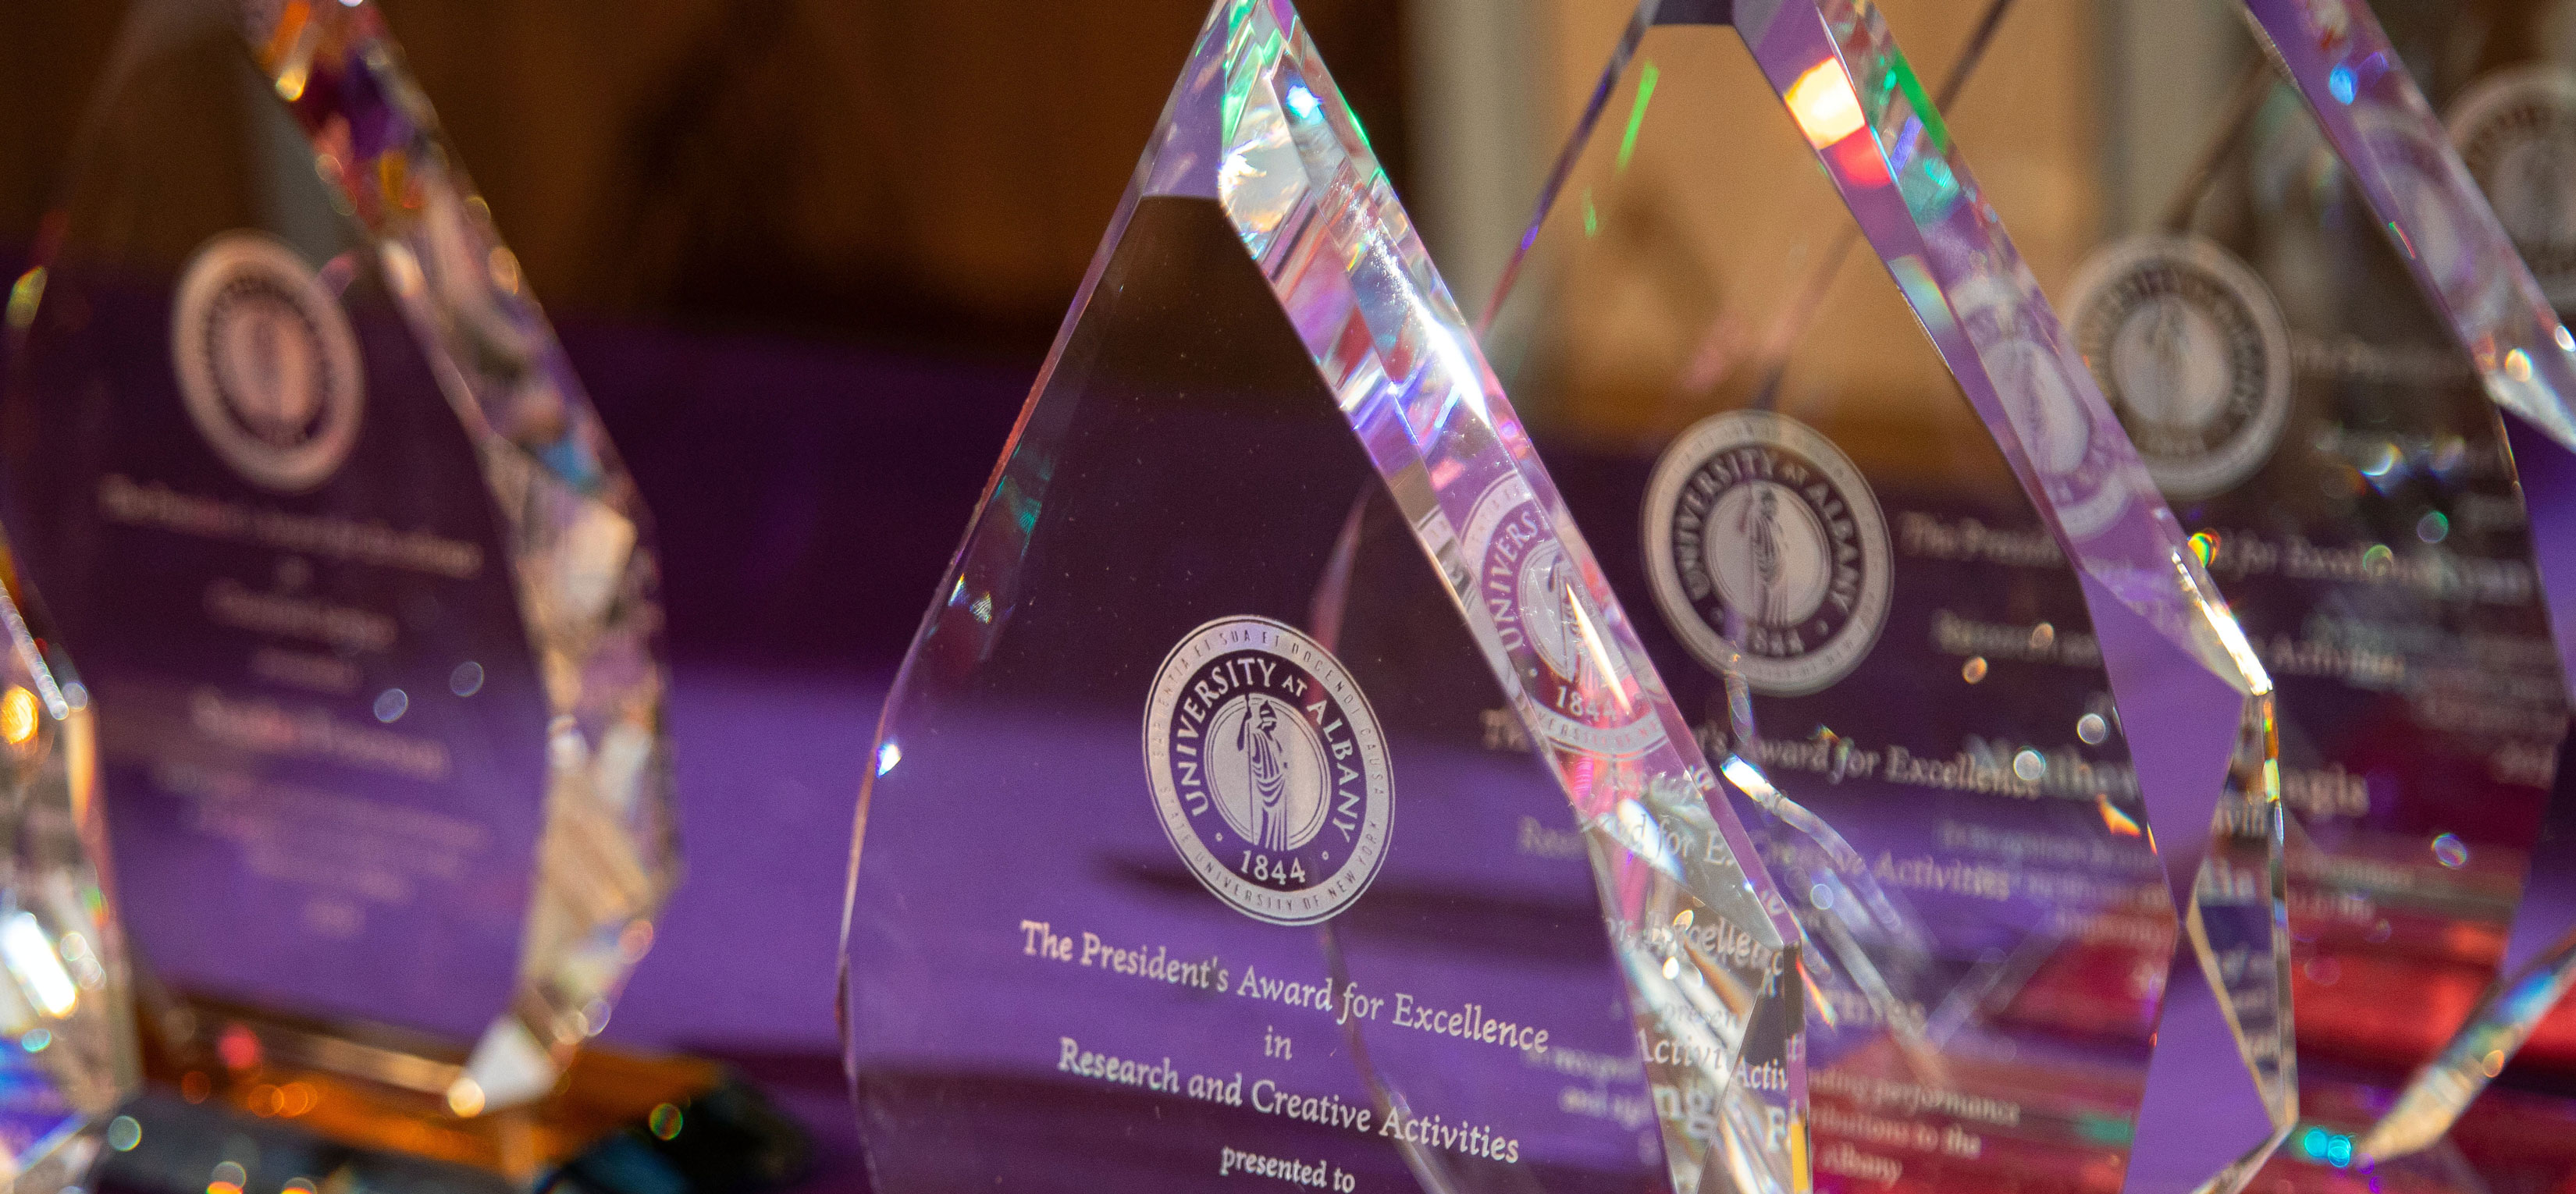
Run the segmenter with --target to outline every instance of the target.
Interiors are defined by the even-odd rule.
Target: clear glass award
[[[2552,521],[2567,465],[2570,339],[2505,235],[2546,231],[2550,160],[2541,146],[2510,144],[2504,124],[2539,120],[2463,109],[2462,149],[2511,192],[2502,225],[2481,200],[2363,2],[2186,6],[2170,18],[2210,25],[2209,49],[2197,59],[2098,61],[2062,5],[1996,3],[1970,8],[1897,0],[1890,21],[1945,21],[1962,34],[1943,69],[1957,100],[1944,108],[1964,139],[2005,145],[2026,168],[1991,189],[1999,208],[2045,212],[2052,251],[2035,263],[2097,381],[2230,600],[2250,642],[2276,681],[2298,1052],[2303,1061],[2297,1144],[2276,1161],[2276,1179],[2349,1168],[2453,1190],[2457,1153],[2398,1172],[2390,1162],[2434,1144],[2564,986],[2568,912],[2548,889],[2576,860],[2534,855],[2569,710],[2560,648],[2567,531]],[[2202,88],[2199,108],[2124,117],[2111,89],[2141,67]],[[2002,63],[2078,62],[2052,115]],[[2242,848],[2242,817],[2221,822]]]
[[[843,1023],[873,1182],[886,1189],[1230,1188],[1247,1177],[1320,1189],[1793,1191],[1808,1189],[1799,944],[1713,773],[1646,657],[1286,0],[1228,0],[1215,5],[888,702],[862,807],[846,927]]]
[[[2379,222],[2388,229],[2427,309],[2450,335],[2480,389],[2508,416],[2500,420],[2524,502],[2536,597],[2556,635],[2558,729],[2563,730],[2565,683],[2576,662],[2576,448],[2576,337],[2555,315],[2543,285],[2529,269],[2366,6],[2303,7],[2272,0],[2245,0],[2256,28]],[[2430,1147],[2519,1047],[2576,978],[2576,843],[2562,830],[2537,834],[2498,963],[2498,977],[2463,1023],[2413,1078],[2362,1143],[2366,1152],[2392,1157]],[[2522,196],[2505,191],[2501,209],[2517,213]],[[2534,706],[2546,701],[2535,683],[2521,691]],[[2559,827],[2569,810],[2554,807],[2546,820]],[[2542,643],[2536,633],[2524,640],[2536,656]],[[2534,662],[2524,675],[2547,670]]]
[[[6,843],[0,858],[0,1182],[23,1194],[49,1194],[86,1182],[102,1145],[123,1141],[107,1117],[135,1090],[139,1077],[126,949],[100,865],[105,847],[91,698],[5,554],[0,554],[0,840]]]
[[[1547,187],[1538,216],[1486,320],[1487,341],[1577,519],[1595,530],[1610,587],[1648,617],[1640,636],[1707,752],[1738,784],[1747,828],[1795,911],[1806,946],[1810,1120],[1820,1189],[2187,1189],[2248,1174],[2297,1122],[2270,683],[2065,333],[1970,172],[1932,97],[1869,3],[1650,3],[1637,9]],[[2221,810],[2246,836],[2212,837]]]
[[[8,512],[18,558],[85,657],[131,941],[168,1003],[152,1017],[188,1090],[355,1139],[524,1171],[584,1142],[655,1082],[551,1100],[577,1046],[600,1029],[677,873],[663,731],[655,567],[645,512],[515,265],[371,5],[154,0],[135,5],[84,127],[68,188],[9,307],[21,336],[6,404]]]

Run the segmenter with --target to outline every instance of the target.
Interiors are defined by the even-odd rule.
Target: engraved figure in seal
[[[1321,829],[1327,767],[1322,746],[1298,711],[1266,692],[1243,692],[1219,709],[1212,720],[1209,780],[1224,820],[1242,840],[1264,850],[1291,851],[1303,847]]]
[[[1777,504],[1777,491],[1767,488],[1761,491],[1756,502],[1739,516],[1736,530],[1745,536],[1757,580],[1753,619],[1765,623],[1781,620],[1774,611],[1781,603],[1782,552]]]
[[[1284,809],[1287,802],[1287,767],[1278,733],[1277,711],[1266,701],[1237,725],[1237,747],[1242,750],[1252,796],[1253,838],[1264,849],[1287,849]]]
[[[2193,427],[2212,419],[2232,388],[2224,354],[2225,333],[2213,318],[2198,311],[2183,299],[2168,295],[2150,299],[2136,318],[2115,334],[2110,360],[2120,393],[2129,398],[2140,417],[2162,426]]]
[[[1520,623],[1531,645],[1548,667],[1579,690],[1587,690],[1603,680],[1580,640],[1583,626],[1600,624],[1567,557],[1558,546],[1550,542],[1528,552],[1515,579],[1515,598],[1520,610]]]
[[[280,300],[245,299],[240,315],[220,324],[214,335],[228,342],[214,354],[217,371],[236,414],[261,439],[290,449],[298,442],[322,404],[310,334],[303,329],[297,311]]]
[[[1282,622],[1239,614],[1206,622],[1180,640],[1157,669],[1144,712],[1144,758],[1154,813],[1186,868],[1209,892],[1245,915],[1273,924],[1306,925],[1328,920],[1362,897],[1380,867],[1390,839],[1393,796],[1387,743],[1359,685],[1323,645]]]
[[[1647,569],[1658,604],[1682,643],[1714,672],[1739,674],[1757,694],[1791,696],[1820,691],[1849,674],[1868,654],[1888,616],[1893,568],[1885,521],[1863,475],[1843,452],[1819,432],[1782,414],[1738,409],[1709,417],[1678,436],[1658,464],[1643,509]]]

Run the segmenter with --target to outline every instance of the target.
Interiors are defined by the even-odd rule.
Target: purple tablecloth
[[[735,1063],[815,1135],[817,1166],[804,1190],[862,1190],[855,1127],[838,1058],[833,993],[841,911],[857,792],[889,677],[684,663],[676,667],[671,708],[687,872],[605,1035],[614,1044],[643,1050],[688,1052]]]
[[[605,1035],[611,1042],[640,1047],[694,1050],[831,1053],[836,1047],[832,987],[855,801],[888,676],[855,677],[685,663],[677,667],[671,709],[687,873]]]
[[[575,321],[562,337],[657,520],[675,672],[670,711],[687,874],[605,1035],[609,1043],[637,1050],[688,1052],[734,1063],[816,1133],[818,1167],[807,1189],[864,1189],[833,1017],[833,984],[855,800],[885,691],[1022,401],[1035,361],[958,362],[875,349]],[[24,248],[0,244],[0,280],[24,269]]]

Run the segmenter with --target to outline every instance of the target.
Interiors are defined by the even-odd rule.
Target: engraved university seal
[[[1365,695],[1328,650],[1290,626],[1263,617],[1239,616],[1210,621],[1185,635],[1159,666],[1148,699],[1144,728],[1144,758],[1158,820],[1190,871],[1209,891],[1248,916],[1274,924],[1301,925],[1323,922],[1347,908],[1365,892],[1384,859],[1391,827],[1392,793],[1386,744]]]
[[[2513,242],[2555,307],[2576,306],[2576,75],[2554,66],[2524,66],[2494,72],[2471,86],[2454,102],[2447,124],[2451,140]]]
[[[2206,498],[2232,489],[2259,470],[2276,449],[2289,422],[2291,395],[2289,336],[2281,312],[2259,277],[2225,249],[2202,238],[2153,234],[2120,240],[2100,251],[2078,272],[2068,321],[2072,337],[2160,490],[2177,502]]]
[[[1653,590],[1669,623],[1688,648],[1710,668],[1724,670],[1740,647],[1739,670],[1753,690],[1777,696],[1820,691],[1851,672],[1870,651],[1887,618],[1892,582],[1891,548],[1883,516],[1863,477],[1847,456],[1823,435],[1792,419],[1767,411],[1739,410],[1714,416],[1691,427],[1668,448],[1655,469],[1645,504],[1646,557]]]
[[[1508,666],[1517,674],[1536,711],[1535,730],[1544,737],[1582,752],[1615,757],[1639,755],[1663,739],[1651,707],[1636,693],[1632,673],[1575,559],[1564,550],[1550,517],[1525,480],[1514,474],[1492,484],[1474,505],[1463,536],[1466,555],[1478,568],[1472,599],[1480,604]]]
[[[334,474],[355,444],[363,408],[363,380],[356,339],[336,299],[292,248],[263,232],[236,231],[219,234],[199,249],[180,278],[172,323],[172,352],[182,400],[203,438],[241,477],[265,489],[290,493],[313,489]]]

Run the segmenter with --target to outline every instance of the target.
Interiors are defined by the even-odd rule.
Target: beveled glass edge
[[[1654,26],[1732,23],[1914,312],[2069,558],[2205,670],[2242,693],[2269,690],[2266,674],[2080,358],[2067,347],[2058,322],[1882,18],[1866,0],[1775,0],[1758,6],[1703,0],[1641,0],[1558,160],[1493,304],[1498,307],[1597,124],[1604,104],[1645,33]],[[2037,468],[2005,401],[2044,402],[2009,366],[2032,350],[2086,420],[2101,451],[2087,458],[2084,510],[2071,512]]]
[[[372,0],[245,2],[241,0],[150,0],[131,14],[109,86],[142,49],[203,14],[230,26],[312,146],[317,174],[381,260],[391,292],[449,402],[476,446],[501,521],[532,651],[553,715],[576,728],[582,750],[566,752],[560,731],[549,749],[545,814],[512,1003],[498,1012],[446,1097],[451,1109],[468,1116],[543,1098],[581,1043],[596,1032],[650,938],[650,923],[676,884],[664,712],[668,684],[653,593],[659,574],[650,521],[576,373]],[[596,832],[597,817],[583,817],[605,742],[644,736],[634,808],[646,810],[633,870],[613,883],[631,913],[564,938],[547,932],[553,912],[542,867],[558,837]],[[519,366],[513,378],[478,363],[497,356]]]
[[[2061,546],[2084,575],[2108,659],[2186,659],[2241,695],[2232,719],[2191,718],[2150,727],[2144,717],[2127,718],[2134,755],[2170,753],[2228,763],[2224,783],[2143,783],[2151,822],[2169,830],[2155,845],[2177,914],[2190,924],[2212,818],[2223,799],[2251,799],[2266,813],[2276,1021],[2260,1046],[2243,1038],[2231,1013],[2224,1032],[2162,1035],[2165,1049],[2236,1056],[2246,1064],[2267,1121],[2258,1140],[2178,1140],[2183,1166],[2216,1175],[2199,1185],[2212,1190],[2240,1187],[2279,1144],[2297,1113],[2283,879],[2286,824],[2280,802],[2272,682],[2083,363],[2068,347],[2053,311],[1978,188],[1945,124],[1876,10],[1864,0],[1815,0],[1729,5],[1720,0],[1641,0],[1545,185],[1540,203],[1485,315],[1490,323],[1571,174],[1616,84],[1649,29],[1662,24],[1733,24]],[[2011,406],[2046,402],[2049,388],[2012,369],[2015,355],[2051,371],[2057,392],[2076,404],[2098,446],[2076,475],[2049,477],[2036,467]],[[2096,587],[2139,616],[2139,626],[2102,621]],[[2217,974],[2207,944],[2194,933],[2185,937],[2207,976]],[[2272,1051],[2275,1080],[2265,1083],[2253,1055]]]
[[[2365,0],[2242,0],[2242,11],[2260,44],[2293,84],[2385,225],[2428,299],[2466,349],[2491,398],[2576,452],[2576,344],[2549,304]],[[2427,239],[2426,216],[2402,189],[2408,175],[2434,188],[2452,225],[2444,238]],[[2454,238],[2461,246],[2453,261],[2434,262],[2416,247]]]
[[[2085,366],[2066,343],[2056,316],[1969,172],[1957,146],[1874,7],[1860,0],[1806,0],[1770,6],[1748,48],[1985,425],[2068,558],[2100,589],[2139,616],[2136,626],[2095,619],[2107,659],[2137,661],[2140,672],[2179,657],[2245,697],[2237,716],[2174,728],[2168,737],[2141,717],[2132,738],[2137,756],[2171,753],[2217,765],[2233,756],[2240,725],[2272,687],[2270,679]],[[1660,24],[1709,24],[1725,19],[1725,6],[1704,0],[1641,0],[1552,174],[1501,286],[1508,288],[1595,128],[1607,97],[1647,31]],[[2015,359],[2048,369],[2056,391],[2076,403],[2101,451],[2087,456],[2083,476],[2050,478],[2036,468],[2006,401],[2045,402],[2041,388],[2008,367]],[[2151,823],[2192,828],[2157,843],[2180,914],[2206,845],[2198,837],[2227,793],[2215,782],[2203,785],[2143,784]],[[2081,510],[2071,517],[2051,487],[2081,486]],[[2277,787],[2251,795],[2277,810]]]
[[[0,950],[0,968],[22,995],[9,1001],[17,1010],[44,1016],[70,1031],[33,1051],[32,1064],[48,1073],[78,1116],[14,1155],[0,1155],[0,1181],[37,1191],[74,1185],[87,1174],[107,1117],[143,1085],[128,941],[124,938],[112,881],[104,812],[97,793],[95,723],[86,689],[61,647],[41,640],[23,615],[19,597],[23,583],[5,543],[0,543],[0,630],[8,640],[0,681],[35,695],[29,739],[7,742],[8,726],[0,725],[0,754],[32,742],[38,757],[0,758],[16,782],[6,796],[9,823],[21,834],[41,819],[26,816],[24,806],[52,784],[51,770],[60,766],[66,817],[83,854],[73,886],[52,894],[34,890],[37,877],[26,872],[25,841],[9,843],[11,869],[19,881],[4,905],[11,918],[44,911],[33,919],[42,934],[42,957],[21,957],[15,950]],[[26,973],[29,963],[64,974],[65,964],[85,958],[99,967],[97,986],[57,1014],[33,1007],[23,993],[42,989],[41,976]],[[79,952],[65,947],[64,936],[84,931],[90,939]],[[102,1083],[83,1071],[87,1065],[103,1066]],[[0,723],[12,720],[0,709]]]
[[[2240,11],[2265,53],[2293,85],[2393,242],[2426,300],[2461,346],[2490,398],[2513,417],[2507,427],[2563,678],[2576,690],[2576,579],[2566,575],[2566,550],[2576,532],[2576,498],[2568,488],[2576,446],[2576,338],[2559,318],[2365,0],[2243,0]],[[2435,1145],[2515,1054],[2576,981],[2576,909],[2531,898],[2518,900],[2499,977],[2435,1057],[2417,1071],[2358,1143],[2357,1155],[2394,1159]],[[2543,847],[2532,858],[2533,868],[2570,863]],[[2448,260],[2432,260],[2431,246],[2456,245]],[[2561,573],[2551,585],[2553,556]]]
[[[576,490],[621,504],[621,513],[641,517],[607,437],[536,298],[518,278],[510,255],[427,98],[408,73],[398,44],[372,0],[289,0],[281,4],[242,3],[240,28],[247,48],[315,149],[317,170],[347,214],[379,249],[397,252],[387,271],[408,315],[424,303],[441,309],[423,348],[459,376],[443,379],[480,438],[512,443]],[[540,437],[509,406],[518,396],[492,384],[457,351],[454,307],[481,301],[528,342],[514,347],[561,389],[567,416],[552,436]],[[433,271],[430,203],[458,204],[467,246],[482,250],[491,267],[456,282],[474,282],[472,295],[423,295]]]
[[[1448,580],[1458,607],[1483,640],[1492,629],[1475,604],[1459,595],[1458,533],[1477,497],[1508,479],[1529,484],[1550,507],[1557,541],[1580,561],[1631,668],[1630,682],[1659,715],[1679,771],[1696,769],[1693,792],[1713,791],[1716,777],[1636,642],[1623,611],[1609,592],[1483,356],[1319,61],[1309,54],[1294,66],[1326,85],[1312,91],[1352,165],[1350,202],[1376,260],[1378,279],[1396,284],[1390,303],[1402,308],[1403,327],[1367,329],[1378,338],[1413,341],[1419,371],[1395,378],[1329,359],[1308,326],[1298,328],[1401,511],[1411,520],[1426,552]],[[1288,0],[1219,0],[1208,34],[1225,34],[1216,20],[1232,16],[1231,39],[1204,37],[1176,100],[1175,134],[1150,156],[1143,195],[1214,198],[1218,117],[1213,104],[1184,102],[1251,70],[1243,33],[1267,31],[1245,14],[1268,15],[1280,30],[1296,29],[1297,19]],[[1319,296],[1291,290],[1277,272],[1265,270],[1293,320]],[[1749,868],[1744,886],[1761,895],[1775,927],[1786,915],[1756,868]],[[1497,680],[1516,703],[1531,700],[1515,676],[1498,671]],[[1722,803],[1712,802],[1730,831],[1730,846],[1751,848]],[[1578,812],[1594,817],[1604,810],[1588,804],[1589,793],[1576,796]],[[1333,297],[1356,309],[1347,289]],[[1593,758],[1606,766],[1622,757],[1603,754]]]
[[[1656,923],[1683,899],[1719,915],[1758,941],[1776,972],[1795,973],[1799,933],[1706,760],[1637,639],[1373,155],[1287,0],[1217,0],[1112,231],[1112,243],[1141,195],[1215,199],[1262,270],[1425,553],[1448,581],[1455,606],[1483,648],[1494,674],[1585,825],[1614,938],[1632,990],[1669,1027],[1692,1014],[1679,986],[1699,981],[1695,970],[1672,970],[1675,934]],[[1548,732],[1482,599],[1470,599],[1474,568],[1463,560],[1461,535],[1482,498],[1517,487],[1544,510],[1552,541],[1576,566],[1598,624],[1574,628],[1616,677],[1617,700],[1652,731],[1645,745],[1613,750]],[[1768,1104],[1771,1131],[1739,1134],[1696,1156],[1679,1156],[1674,1125],[1666,1123],[1667,1158],[1682,1188],[1697,1188],[1704,1167],[1720,1167],[1737,1190],[1808,1189],[1801,1015],[1791,1009],[1779,1098],[1721,1073],[1716,1084],[1731,1098]],[[1294,195],[1288,208],[1257,208],[1243,180],[1267,177],[1252,156],[1285,170],[1290,146],[1302,178],[1261,193],[1264,202]],[[1720,1116],[1731,1136],[1741,1128],[1733,1112]],[[1798,999],[1794,981],[1773,999]],[[1285,78],[1284,93],[1261,90]],[[1750,1038],[1728,1041],[1732,1055]]]

